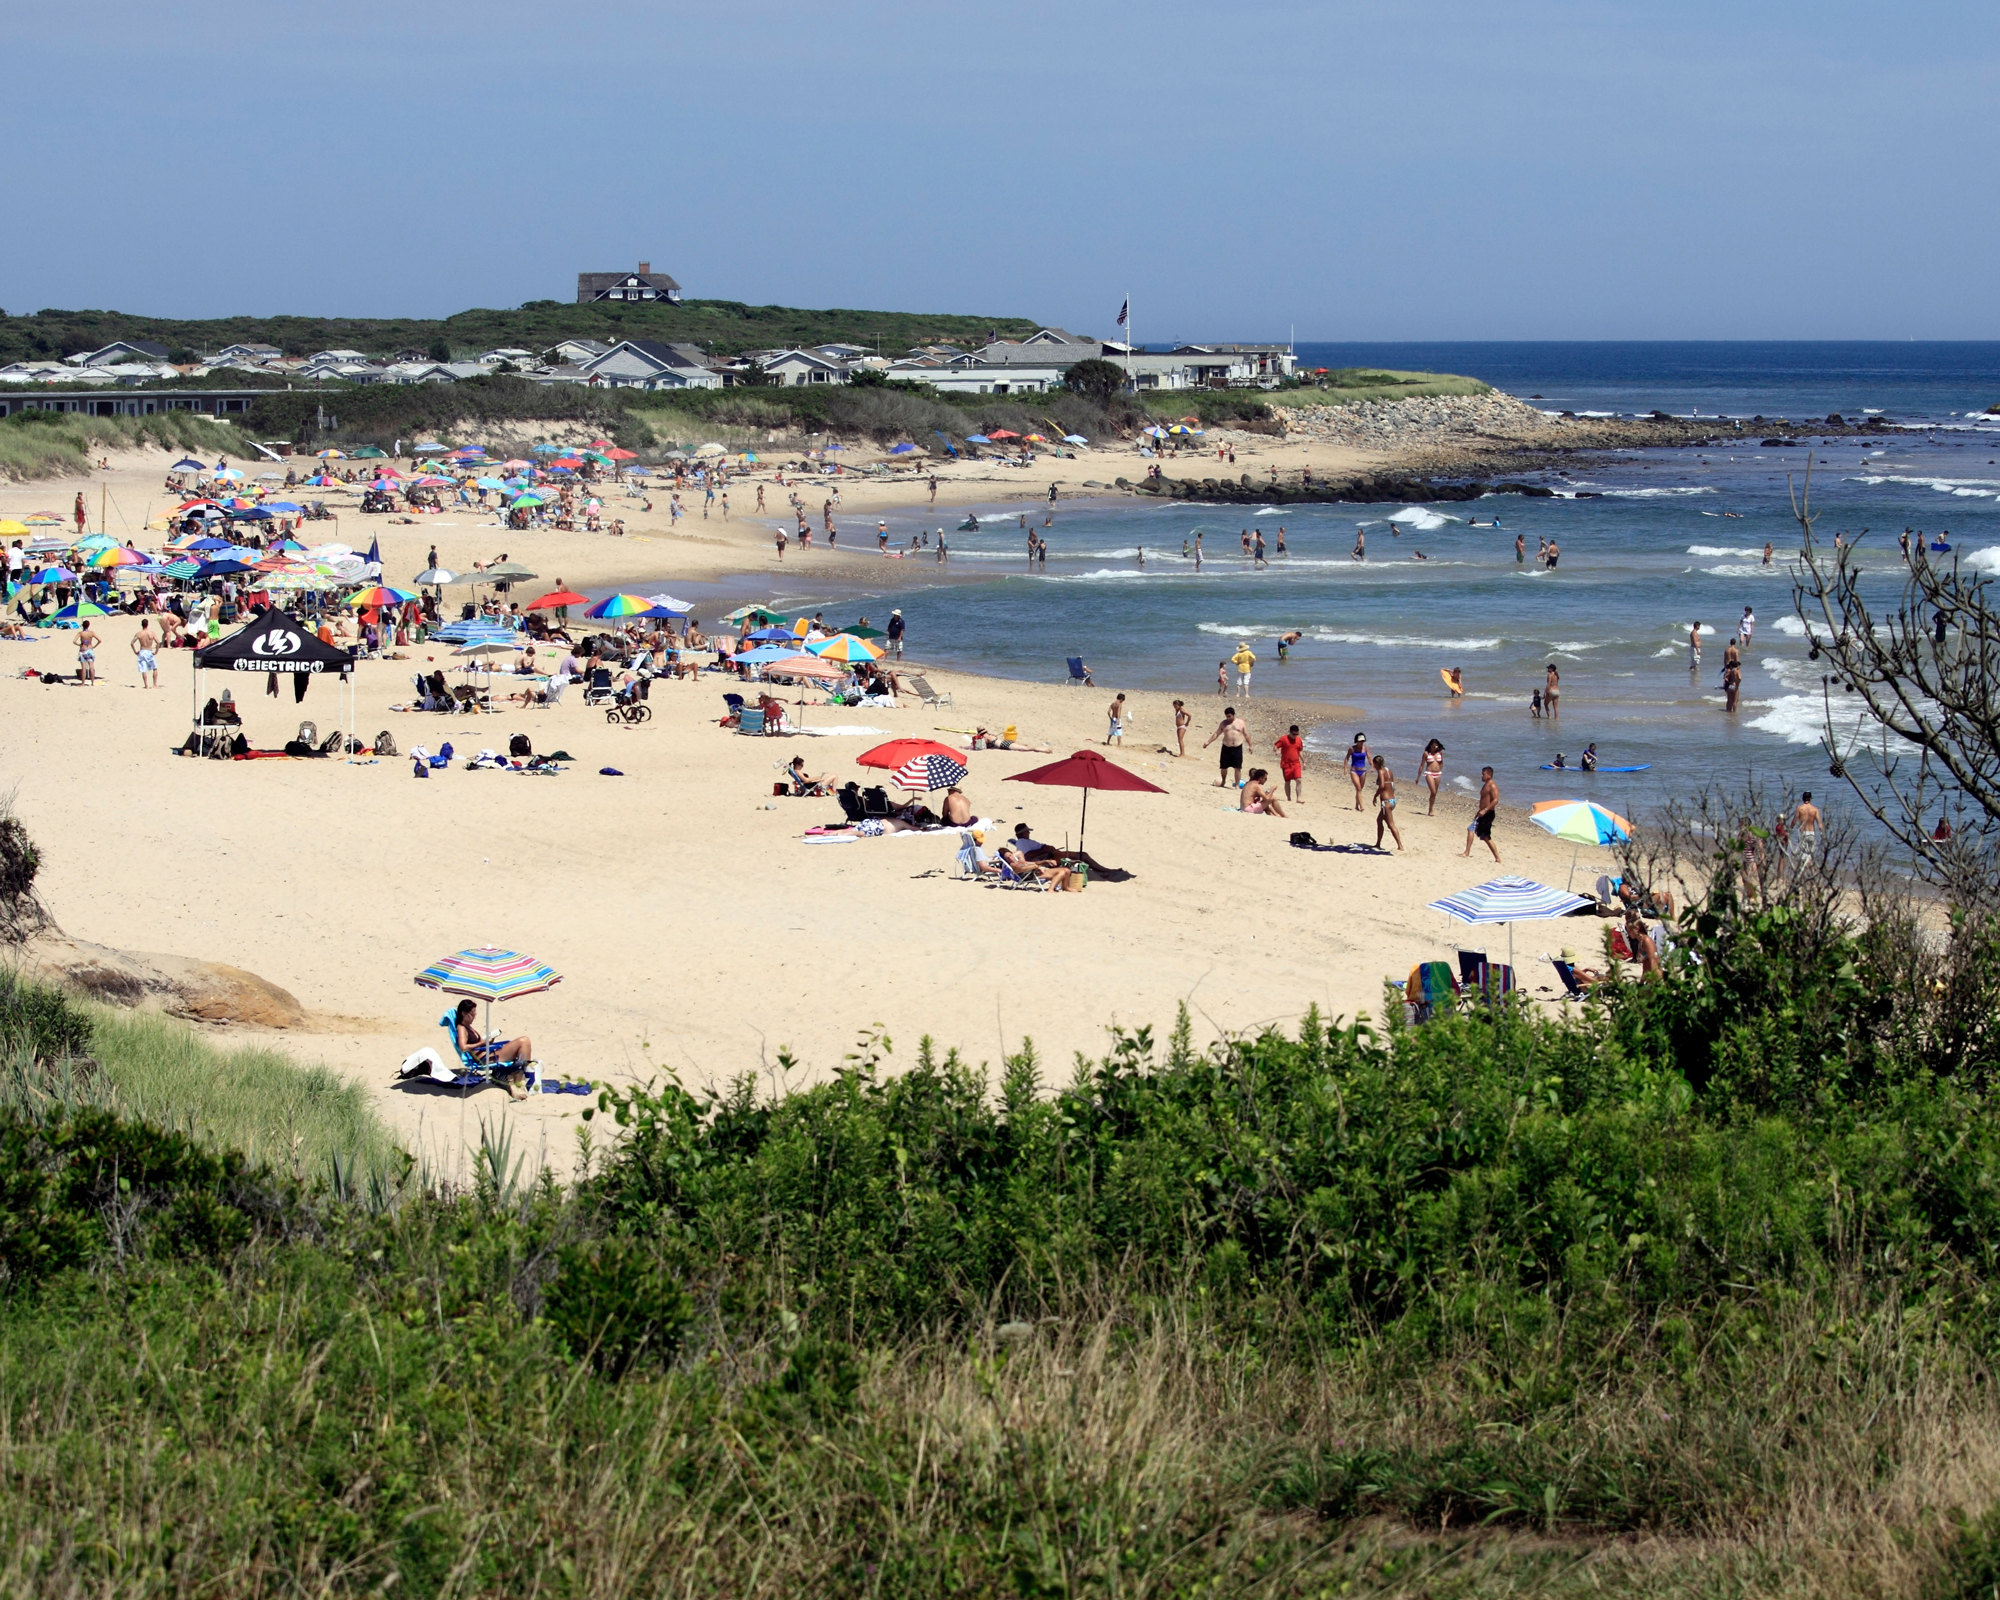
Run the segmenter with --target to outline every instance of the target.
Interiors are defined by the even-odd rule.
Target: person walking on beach
[[[1560,677],[1555,663],[1551,660],[1546,669],[1546,680],[1543,692],[1543,705],[1545,717],[1556,719],[1559,715]]]
[[[158,688],[158,671],[156,651],[159,647],[159,637],[152,632],[151,617],[142,617],[140,629],[131,642],[131,648],[134,654],[142,688]]]
[[[1285,800],[1303,802],[1303,772],[1302,765],[1303,743],[1299,726],[1295,724],[1290,726],[1287,733],[1274,741],[1274,750],[1279,759]]]
[[[1363,791],[1369,760],[1366,733],[1358,731],[1346,753],[1345,757],[1355,795],[1354,810],[1359,811],[1363,809]]]
[[[900,609],[892,610],[886,631],[889,652],[898,660],[902,659],[906,625]]]
[[[756,492],[755,512],[762,515],[766,510],[765,498],[765,486],[759,482]]]
[[[781,526],[776,532],[775,540],[778,559],[782,562],[784,558],[787,544],[787,535]]]
[[[1204,750],[1220,738],[1219,762],[1220,772],[1215,787],[1242,787],[1245,752],[1251,748],[1247,725],[1233,707],[1226,707],[1218,727],[1204,743]]]
[[[1250,694],[1252,673],[1257,658],[1246,642],[1240,642],[1238,649],[1231,659],[1237,671],[1239,693],[1246,697]]]
[[[935,471],[929,475],[929,506],[934,509],[935,505],[938,486],[938,481]]]
[[[83,625],[77,641],[79,669],[79,679],[92,684],[98,680],[95,670],[96,648],[101,641],[87,620]]]
[[[1399,854],[1404,848],[1394,817],[1396,803],[1394,773],[1383,756],[1378,754],[1373,757],[1376,783],[1377,829],[1375,844],[1379,850],[1385,829],[1394,838]]]
[[[1468,826],[1466,845],[1463,855],[1469,857],[1475,839],[1484,842],[1492,853],[1495,863],[1500,864],[1500,857],[1491,837],[1499,799],[1499,792],[1494,777],[1494,769],[1487,765],[1481,769],[1482,782],[1474,818]]]
[[[83,494],[80,490],[75,497],[73,514],[78,537],[83,536],[86,524],[87,516]]]
[[[1429,803],[1426,816],[1434,815],[1436,801],[1440,785],[1445,751],[1440,741],[1433,737],[1425,747],[1420,762],[1420,776],[1428,789]]]
[[[1179,758],[1185,758],[1185,742],[1192,720],[1183,700],[1175,699],[1173,703],[1174,711],[1174,728],[1177,741]]]
[[[1124,733],[1124,723],[1126,695],[1120,691],[1108,708],[1108,732],[1104,742],[1107,747],[1115,743],[1122,745]]]

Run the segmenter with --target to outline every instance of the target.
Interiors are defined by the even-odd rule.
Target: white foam
[[[2000,498],[2000,479],[1966,479],[1898,474],[1859,475],[1849,480],[1871,486],[1892,484],[1928,487],[1934,491],[1964,498]]]
[[[1721,547],[1697,544],[1687,547],[1686,554],[1711,557],[1722,556],[1734,556],[1755,557],[1761,559],[1762,551],[1761,547],[1744,548],[1740,547]]]
[[[1671,657],[1680,653],[1677,648],[1669,646],[1656,651],[1655,658]]]
[[[1389,516],[1386,520],[1422,531],[1433,531],[1459,520],[1420,506],[1407,506]]]
[[[1794,615],[1786,615],[1779,617],[1768,625],[1776,631],[1789,637],[1802,638],[1806,633],[1806,625],[1802,619]]]
[[[1989,546],[1960,555],[1961,566],[1976,571],[2000,575],[2000,546]]]
[[[1716,566],[1702,568],[1705,574],[1719,577],[1742,578],[1782,578],[1790,576],[1787,571],[1774,565],[1767,567],[1760,564],[1726,563]]]
[[[1856,697],[1835,696],[1830,704],[1817,694],[1794,694],[1772,701],[1761,716],[1747,720],[1743,725],[1778,736],[1790,745],[1820,745],[1830,730],[1840,748],[1849,748],[1877,723]]]
[[[1716,492],[1713,486],[1698,486],[1650,487],[1644,488],[1613,488],[1596,491],[1601,497],[1614,498],[1643,498],[1711,494]]]
[[[1389,647],[1409,647],[1442,650],[1489,650],[1499,648],[1503,641],[1499,638],[1445,638],[1351,633],[1316,627],[1310,630],[1308,636],[1317,641]]]

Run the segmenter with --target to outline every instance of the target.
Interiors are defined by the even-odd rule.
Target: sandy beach
[[[1562,884],[1572,856],[1504,803],[1495,837],[1506,867],[1463,852],[1470,797],[1448,789],[1429,818],[1414,771],[1399,772],[1405,853],[1382,856],[1292,849],[1294,828],[1334,845],[1373,844],[1376,825],[1341,773],[1309,767],[1306,799],[1286,820],[1242,815],[1202,749],[1223,703],[1193,668],[1183,691],[1195,718],[1187,759],[1173,755],[1170,695],[1135,695],[1117,760],[1169,792],[1092,796],[1089,853],[1133,876],[1073,894],[1030,894],[953,880],[955,833],[808,844],[807,827],[839,818],[833,802],[772,797],[777,770],[795,754],[835,781],[867,776],[853,758],[881,738],[1008,726],[1061,755],[1101,741],[1114,684],[1088,689],[933,673],[952,707],[802,708],[806,736],[760,740],[722,730],[719,681],[655,682],[650,724],[612,727],[573,692],[560,707],[476,717],[391,713],[415,669],[445,662],[436,645],[357,670],[358,731],[471,754],[525,732],[538,752],[570,751],[574,764],[554,780],[454,768],[416,783],[408,760],[209,762],[171,756],[188,727],[190,658],[165,652],[159,690],[140,689],[129,646],[135,620],[100,622],[100,685],[46,688],[23,669],[75,670],[74,633],[0,645],[0,781],[45,854],[41,884],[53,915],[72,938],[241,965],[299,996],[310,1028],[256,1036],[364,1082],[408,1144],[450,1168],[462,1129],[501,1115],[528,1123],[516,1145],[567,1167],[581,1098],[481,1095],[469,1104],[392,1084],[400,1059],[440,1040],[438,996],[413,987],[413,973],[445,952],[487,942],[538,954],[565,975],[558,988],[508,1008],[503,1031],[528,1034],[551,1071],[616,1083],[672,1072],[696,1087],[798,1063],[793,1080],[830,1071],[872,1030],[891,1040],[890,1068],[913,1057],[920,1036],[988,1064],[1032,1039],[1051,1079],[1066,1079],[1073,1055],[1104,1050],[1109,1027],[1169,1029],[1184,1002],[1200,1038],[1290,1023],[1306,1010],[1380,1013],[1383,980],[1462,945],[1505,953],[1504,929],[1464,938],[1424,903],[1507,870]],[[682,520],[626,510],[628,536],[508,532],[467,513],[405,523],[348,513],[307,531],[364,548],[378,537],[391,580],[407,580],[435,542],[441,562],[460,571],[503,552],[566,584],[724,582],[746,597],[880,573],[873,549],[778,559],[769,540],[787,491],[771,487],[768,515]],[[141,451],[91,479],[0,486],[0,517],[67,508],[80,487],[120,537],[166,504],[163,454]],[[1077,836],[1078,793],[1005,782],[1051,755],[971,752],[966,790],[980,815],[1059,844]],[[1045,497],[1134,471],[1128,453],[1012,471],[974,463],[941,471],[938,502]],[[915,527],[928,511],[928,483],[842,479],[841,537],[870,545],[876,517]],[[240,674],[235,687],[253,744],[277,748],[306,716],[332,727],[337,694],[323,682],[298,706]],[[1284,675],[1267,663],[1247,708],[1259,765],[1288,721],[1346,723],[1352,711],[1265,698]],[[1554,982],[1538,952],[1594,934],[1592,923],[1520,929],[1516,965],[1530,989]],[[1584,850],[1577,881],[1604,870],[1608,853]],[[912,616],[909,658],[923,662],[923,617]],[[747,509],[755,486],[736,483],[730,498]]]

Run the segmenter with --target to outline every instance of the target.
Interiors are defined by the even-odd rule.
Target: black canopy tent
[[[198,733],[202,733],[202,673],[210,669],[242,673],[279,673],[294,676],[336,674],[349,689],[349,739],[354,721],[353,659],[345,649],[323,643],[311,628],[285,612],[274,609],[263,612],[236,633],[194,653],[193,722]]]

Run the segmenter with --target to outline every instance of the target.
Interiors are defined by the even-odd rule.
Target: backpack
[[[401,753],[391,731],[384,730],[377,735],[374,747],[375,754],[380,757],[395,757]]]
[[[1309,832],[1301,830],[1292,833],[1290,837],[1290,844],[1296,847],[1308,849],[1315,849],[1319,847],[1313,835]]]
[[[529,736],[524,733],[516,733],[509,738],[509,757],[526,757],[532,755],[532,748]]]

